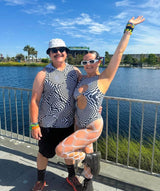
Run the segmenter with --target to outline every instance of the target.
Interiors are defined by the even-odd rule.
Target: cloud
[[[26,4],[28,2],[25,0],[5,0],[3,1],[7,3],[6,4],[11,6],[22,5]]]
[[[119,1],[115,2],[116,7],[126,6],[124,7],[129,6],[133,3],[131,1],[127,0],[122,0],[124,1]]]
[[[160,1],[158,0],[147,0],[149,1],[145,3],[140,5],[141,8],[150,8],[159,9],[160,7]]]
[[[29,14],[33,14],[44,15],[52,13],[56,8],[57,7],[53,4],[50,4],[46,3],[48,4],[38,5],[34,6],[34,8],[26,9],[22,10],[26,13]]]
[[[56,6],[55,5],[51,5],[47,4],[46,7],[47,10],[55,10],[56,8]]]
[[[81,36],[80,33],[85,35],[89,33],[94,34],[101,34],[106,31],[110,31],[110,27],[105,23],[102,23],[102,24],[95,21],[87,14],[83,13],[80,16],[74,19],[66,19],[65,17],[65,20],[61,19],[54,19],[52,24],[51,25],[55,27],[62,28],[67,30],[72,29],[73,31],[73,27],[76,33],[76,36]],[[79,34],[79,35],[77,34],[78,32]]]
[[[34,14],[45,15],[53,12],[56,8],[56,6],[54,4],[44,3],[43,4],[38,2],[37,0],[31,0],[33,1],[29,0],[4,0],[5,3],[6,1],[6,5],[13,6],[23,6],[23,11],[28,14]],[[27,8],[27,5],[29,5],[29,8]]]
[[[122,19],[126,18],[127,14],[127,12],[122,12],[113,18],[118,19]]]

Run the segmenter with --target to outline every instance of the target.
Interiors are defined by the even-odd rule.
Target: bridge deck
[[[37,146],[12,139],[0,135],[0,191],[30,191],[36,180],[36,164]],[[151,190],[158,191],[160,190],[160,178],[135,171],[103,162],[101,162],[101,171],[99,176],[94,179],[94,191],[120,191],[124,190],[141,191],[147,191]],[[45,187],[44,191],[72,191],[72,188],[68,184],[65,179],[67,176],[67,172],[63,160],[57,157],[50,160],[47,168],[46,179],[48,186]],[[83,177],[81,175],[79,180],[83,181]]]

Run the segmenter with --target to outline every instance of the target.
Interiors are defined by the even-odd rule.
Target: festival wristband
[[[29,128],[30,130],[35,129],[39,127],[39,124],[37,123],[31,123]]]
[[[133,23],[128,22],[124,31],[125,34],[126,31],[130,32],[130,36],[131,35],[135,26]]]

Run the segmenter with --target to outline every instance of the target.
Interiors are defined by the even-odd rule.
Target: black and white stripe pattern
[[[87,100],[87,104],[85,108],[83,109],[78,108],[77,103],[76,106],[76,114],[77,124],[79,128],[84,128],[92,122],[99,118],[101,118],[101,116],[99,112],[99,109],[102,103],[104,95],[103,94],[99,89],[97,84],[98,80],[98,76],[93,76],[95,77],[87,78],[83,77],[81,81],[79,82],[77,87],[76,88],[74,92],[74,97],[77,101],[77,98],[80,94],[78,90],[78,88],[82,86],[83,85],[88,85],[88,89],[84,92],[81,94],[85,96]]]
[[[44,83],[44,88],[41,101],[40,103],[39,116],[39,123],[41,127],[46,127],[63,128],[71,126],[73,123],[75,104],[73,97],[73,93],[75,88],[77,84],[77,74],[73,67],[66,63],[66,68],[62,71],[60,71],[55,68],[50,64],[46,66],[46,77]]]

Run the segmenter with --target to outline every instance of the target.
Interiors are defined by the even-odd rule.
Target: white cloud
[[[126,18],[127,14],[126,10],[125,12],[122,12],[114,17],[116,19],[122,19]]]
[[[158,0],[147,0],[149,1],[145,3],[140,5],[141,8],[150,8],[159,9],[160,7],[160,1]]]
[[[9,5],[13,6],[16,5],[23,5],[27,3],[26,0],[4,0],[8,6]]]
[[[110,31],[110,28],[104,25],[105,24],[94,23],[90,26],[89,27],[89,32],[95,34],[101,34],[103,32],[108,31],[106,32]]]
[[[33,7],[35,8],[33,8],[22,10],[28,14],[33,14],[44,15],[52,13],[56,8],[57,7],[53,4],[46,4],[42,5],[37,5]]]
[[[47,3],[46,8],[48,10],[55,10],[56,8],[56,6],[54,5],[48,5]]]
[[[51,25],[60,29],[61,28],[65,29],[64,28],[69,30],[72,27],[74,27],[74,29],[76,32],[76,36],[81,36],[82,34],[86,34],[85,35],[89,33],[96,34],[100,34],[106,31],[110,31],[110,27],[105,23],[101,23],[103,24],[94,21],[88,14],[82,13],[80,16],[74,19],[66,19],[65,17],[65,20],[58,19],[54,19],[52,24]]]
[[[129,6],[133,3],[131,1],[127,0],[121,0],[123,1],[119,1],[115,2],[116,7],[125,6]]]

